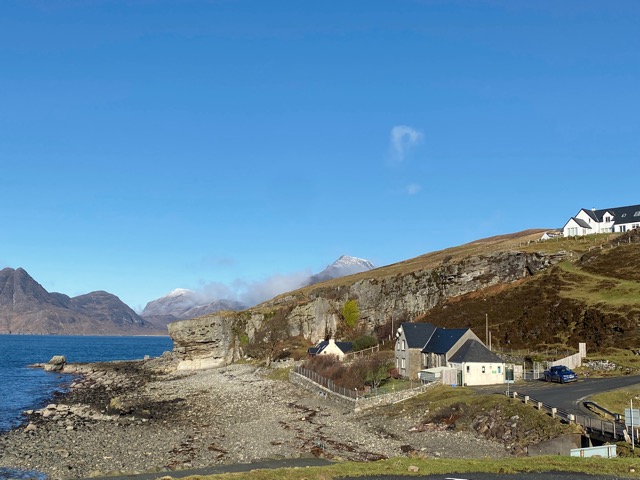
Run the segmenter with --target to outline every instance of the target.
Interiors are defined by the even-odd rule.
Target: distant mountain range
[[[162,297],[148,303],[140,316],[115,295],[102,291],[97,291],[74,297],[60,293],[47,291],[23,269],[3,268],[0,272],[0,333],[41,334],[84,334],[113,335],[166,334],[166,325],[177,320],[193,318],[224,310],[242,310],[248,307],[237,301],[228,299],[204,300],[201,294],[187,289],[177,289]],[[342,256],[318,274],[312,275],[304,285],[308,285],[372,269],[373,265],[365,260],[346,256]]]
[[[157,324],[164,324],[183,319],[188,319],[224,310],[241,310],[247,308],[239,302],[225,299],[203,302],[202,295],[194,291],[182,288],[178,288],[166,295],[150,302],[147,304],[141,314],[143,318]]]
[[[197,292],[188,289],[178,288],[164,296],[148,303],[141,314],[143,318],[158,324],[163,323],[169,323],[173,321],[192,318],[224,310],[242,310],[249,307],[237,301],[226,299],[220,299],[209,302],[203,301],[202,295]],[[324,281],[370,270],[376,267],[370,262],[359,258],[343,255],[319,273],[311,276],[299,286],[310,285]]]
[[[97,291],[74,297],[55,292],[49,293],[23,269],[3,268],[0,272],[0,333],[43,334],[104,334],[121,335],[166,333],[166,328],[162,325],[158,326],[142,318],[116,296],[105,291]]]

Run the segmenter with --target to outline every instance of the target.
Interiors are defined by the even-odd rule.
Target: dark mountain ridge
[[[75,297],[70,297],[64,294],[55,292],[49,293],[23,269],[3,268],[0,272],[0,333],[41,334],[107,334],[120,335],[143,334],[163,334],[167,331],[144,320],[116,296],[105,291],[97,291]]]

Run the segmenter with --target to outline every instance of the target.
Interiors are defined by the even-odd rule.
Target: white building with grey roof
[[[575,216],[570,218],[563,228],[563,233],[564,237],[581,236],[599,233],[622,233],[634,229],[640,228],[640,205],[627,206],[603,209],[581,209]]]

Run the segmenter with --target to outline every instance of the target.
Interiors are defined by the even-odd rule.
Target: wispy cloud
[[[420,184],[412,183],[405,187],[405,192],[409,195],[415,195],[420,192],[422,188]]]
[[[403,125],[398,125],[391,128],[390,139],[390,147],[392,160],[399,163],[405,160],[407,153],[421,142],[423,138],[422,132],[409,126]]]
[[[228,284],[220,282],[201,282],[201,286],[196,292],[199,301],[204,304],[221,299],[226,299],[238,301],[247,307],[255,305],[272,298],[279,294],[294,290],[303,286],[311,275],[311,270],[281,274],[275,274],[260,280],[250,281],[237,279]]]

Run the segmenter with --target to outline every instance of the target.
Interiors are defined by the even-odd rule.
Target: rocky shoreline
[[[418,420],[405,417],[386,418],[373,412],[356,413],[327,399],[299,388],[286,381],[269,379],[270,370],[247,364],[236,364],[221,368],[189,372],[177,371],[170,356],[145,361],[115,362],[65,366],[64,372],[79,374],[65,394],[57,396],[43,409],[27,412],[24,426],[0,435],[0,468],[6,467],[40,471],[53,479],[80,478],[110,474],[150,471],[161,472],[231,463],[245,463],[259,460],[319,456],[335,459],[366,461],[405,455],[416,455],[433,458],[495,458],[509,455],[504,445],[467,433],[413,428]]]

